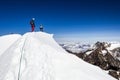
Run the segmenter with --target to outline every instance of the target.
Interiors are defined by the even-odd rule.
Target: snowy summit
[[[110,76],[102,70],[99,68],[95,66],[85,62],[77,57],[73,55],[68,53],[58,45],[56,41],[53,38],[53,36],[54,35],[41,32],[34,32],[30,33],[27,33],[22,36],[18,35],[11,36],[4,38],[4,41],[0,36],[0,45],[1,47],[4,46],[1,50],[0,48],[0,80],[116,80],[116,79]],[[8,44],[6,44],[8,39],[11,39]],[[2,37],[4,37],[3,35]]]

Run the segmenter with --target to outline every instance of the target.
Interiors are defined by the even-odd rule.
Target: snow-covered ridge
[[[116,48],[120,47],[120,42],[111,42],[110,44],[112,45],[106,49],[111,50],[112,50]]]
[[[0,36],[0,55],[7,49],[16,41],[22,36],[18,34],[12,34],[10,35]]]
[[[57,43],[53,38],[53,35],[41,32],[33,32],[31,33],[27,33],[14,42],[14,44],[9,47],[0,57],[0,80],[97,80],[117,80],[112,77],[99,68],[90,64],[85,62],[77,57],[71,54],[69,54],[63,49]]]

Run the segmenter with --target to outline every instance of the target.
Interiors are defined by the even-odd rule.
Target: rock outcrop
[[[108,46],[109,48],[111,44],[110,44],[103,42],[97,42],[93,47],[93,49],[91,50],[89,50],[83,53],[78,53],[80,54],[76,53],[78,54],[72,53],[74,54],[80,58],[81,58],[85,61],[94,65],[98,66],[104,70],[108,70],[109,72],[108,71],[109,74],[117,79],[119,79],[120,77],[120,62],[118,58],[115,57],[120,57],[120,47],[118,48],[116,48],[111,51],[107,50]],[[71,53],[73,52],[66,50],[70,53]],[[87,54],[87,52],[90,52],[90,54]]]

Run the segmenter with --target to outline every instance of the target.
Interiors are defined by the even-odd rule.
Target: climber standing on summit
[[[40,31],[44,32],[43,31],[43,27],[41,23],[40,27]]]
[[[33,19],[30,21],[32,32],[34,31],[35,27],[35,22],[34,24],[35,18],[31,18]]]

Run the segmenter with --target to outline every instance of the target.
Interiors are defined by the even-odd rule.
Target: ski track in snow
[[[36,63],[39,59],[39,63],[41,63],[41,65],[40,65],[37,63],[33,66],[37,65],[35,66],[39,67],[39,75],[42,75],[40,76],[42,77],[38,76],[40,80],[54,80],[51,73],[52,68],[51,70],[52,66],[51,68],[51,64],[50,60],[52,60],[48,58],[50,57],[48,56],[44,46],[45,45],[41,43],[40,42],[38,39],[27,36],[26,39],[24,39],[22,43],[24,44],[22,44],[23,46],[21,52],[20,66],[19,67],[20,70],[18,75],[20,76],[18,78],[19,80],[23,78],[22,77],[24,78],[24,73],[26,73],[26,72],[25,72],[24,72],[27,67],[28,65],[29,67],[29,64],[27,60],[32,60],[34,59],[26,59],[29,57],[27,56],[23,53],[28,53],[29,55],[29,53],[25,51],[27,50],[25,50],[28,45],[32,43],[33,43],[33,41],[37,42],[38,43],[40,43],[39,50],[40,50],[44,53],[40,53],[43,55],[39,55],[37,54],[39,53],[35,54],[37,53],[33,54],[31,55],[35,56],[35,55],[36,54],[36,56],[37,56],[38,56],[38,60],[37,57],[36,57],[37,61],[36,59]],[[32,78],[31,76],[33,75],[37,75],[33,73],[35,72],[31,72],[29,71],[37,71],[33,69],[36,69],[34,68],[29,68],[32,70],[28,70],[29,72],[27,72],[28,74],[28,75],[32,75],[27,77],[27,78],[31,77]],[[36,51],[39,52],[41,51]],[[37,45],[39,44],[35,44]],[[32,47],[34,47],[33,45]],[[32,58],[32,56],[30,57]]]

